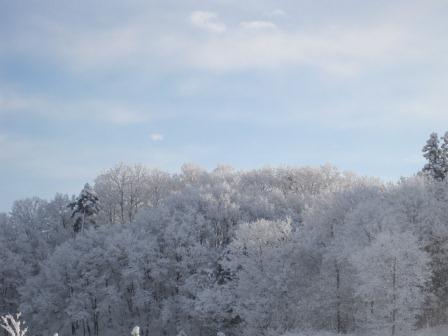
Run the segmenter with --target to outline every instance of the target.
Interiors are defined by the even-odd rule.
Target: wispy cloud
[[[189,35],[181,31],[172,32],[168,35],[152,36],[151,30],[143,24],[132,24],[108,31],[89,32],[72,38],[57,53],[67,60],[75,70],[88,68],[97,71],[104,69],[108,71],[126,70],[132,68],[147,72],[163,69],[169,70],[195,68],[210,71],[237,71],[284,69],[301,67],[309,68],[336,76],[354,76],[381,64],[396,63],[415,54],[412,50],[412,31],[392,23],[376,22],[370,26],[352,28],[318,27],[311,30],[297,29],[281,29],[275,22],[261,20],[243,21],[229,29],[219,18],[218,13],[198,11],[191,14],[190,19],[193,25],[211,33],[210,37]],[[220,33],[220,38],[214,38],[215,33]],[[184,55],[180,59],[177,55]]]
[[[267,16],[278,17],[285,16],[286,14],[287,13],[283,10],[278,8],[272,11],[267,13]]]
[[[275,23],[268,21],[245,21],[240,23],[240,27],[244,29],[255,30],[273,29],[277,29],[277,25]]]
[[[62,102],[48,97],[28,95],[5,90],[0,95],[0,115],[16,115],[41,116],[56,120],[78,119],[80,120],[88,118],[90,121],[119,125],[126,125],[147,122],[152,118],[152,114],[144,108],[140,108],[121,102],[115,102],[111,100],[97,100],[88,99],[69,102]]]
[[[384,61],[396,61],[396,56],[406,50],[405,45],[406,32],[402,31],[399,27],[389,26],[368,27],[357,31],[324,29],[313,31],[282,31],[277,28],[276,24],[268,21],[244,21],[237,28],[228,32],[219,39],[198,39],[192,36],[186,36],[182,33],[168,37],[162,36],[148,44],[148,34],[144,27],[138,26],[121,31],[110,32],[106,35],[93,33],[66,47],[62,53],[76,69],[88,67],[97,69],[117,67],[130,66],[145,70],[153,69],[155,64],[163,68],[197,68],[207,70],[234,71],[280,69],[295,67],[310,67],[334,75],[352,75]],[[201,28],[214,32],[224,32],[224,26],[217,22],[203,19],[195,21]],[[185,55],[181,60],[174,55]]]
[[[259,32],[255,34],[247,34],[237,31],[218,40],[213,40],[197,43],[192,43],[190,48],[184,51],[189,62],[193,65],[211,70],[228,71],[233,71],[277,69],[296,67],[310,67],[323,72],[340,76],[352,76],[380,63],[396,60],[397,55],[403,51],[406,35],[399,27],[389,26],[369,27],[355,31],[326,29],[309,32],[288,32],[262,28],[275,27],[266,22],[251,22],[245,24],[243,28],[254,28]]]
[[[191,13],[190,18],[192,24],[202,29],[215,33],[221,33],[226,31],[226,25],[219,21],[219,17],[217,13],[205,11],[195,11]]]
[[[186,11],[178,13],[178,22],[169,26],[152,26],[145,13],[133,20],[127,20],[110,26],[87,29],[45,25],[40,35],[45,37],[42,43],[51,58],[63,63],[70,69],[82,73],[86,71],[117,73],[132,70],[150,73],[157,71],[173,71],[195,69],[224,72],[259,71],[301,68],[307,68],[330,75],[343,77],[359,75],[385,65],[398,65],[414,57],[426,61],[444,54],[437,38],[428,39],[426,35],[419,35],[412,15],[405,15],[397,10],[385,15],[372,18],[364,24],[349,22],[335,25],[317,20],[315,25],[283,24],[285,11],[276,8],[268,12],[270,16],[260,14],[258,18],[240,13],[237,21],[226,12],[222,19],[218,11]],[[27,46],[34,50],[39,50],[36,37],[34,43],[21,41],[21,47]],[[194,34],[185,24],[192,25],[211,34]],[[416,12],[421,9],[412,7],[405,12]],[[427,11],[432,8],[429,3]]]
[[[163,134],[159,133],[154,133],[150,134],[150,137],[152,141],[162,141],[164,138]]]

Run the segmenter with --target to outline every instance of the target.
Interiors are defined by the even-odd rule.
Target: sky
[[[92,182],[98,174],[120,162],[141,164],[175,173],[185,163],[193,163],[210,170],[220,164],[231,165],[238,169],[260,168],[266,166],[317,166],[329,163],[341,169],[393,181],[413,174],[422,167],[421,149],[431,132],[445,133],[448,126],[448,1],[380,0],[370,1],[348,0],[212,0],[208,1],[178,0],[102,0],[77,1],[33,0],[0,0],[0,211],[9,211],[14,200],[32,196],[51,198],[57,192],[77,194],[86,182]]]

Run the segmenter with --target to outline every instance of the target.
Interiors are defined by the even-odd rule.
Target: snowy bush
[[[1,327],[8,332],[7,333],[11,336],[23,336],[27,333],[27,329],[26,327],[24,328],[20,319],[21,313],[17,313],[15,318],[13,315],[8,314],[4,316],[1,317],[1,322],[0,327]],[[24,321],[23,324],[25,324]]]
[[[139,326],[135,326],[132,330],[131,332],[131,336],[140,336],[140,330]]]

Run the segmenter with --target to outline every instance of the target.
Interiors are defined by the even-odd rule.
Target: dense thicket
[[[58,195],[50,202],[35,198],[16,201],[11,212],[0,216],[0,314],[22,310],[34,335],[42,335],[54,332],[81,336],[124,335],[136,324],[141,327],[142,335],[175,335],[183,329],[188,335],[215,335],[218,330],[230,335],[278,335],[296,330],[326,330],[343,333],[356,331],[404,336],[415,327],[448,323],[448,185],[445,179],[432,178],[427,173],[390,184],[341,172],[330,166],[315,168],[270,168],[248,171],[235,171],[228,167],[218,167],[210,173],[191,165],[183,166],[180,174],[171,174],[138,166],[120,164],[97,177],[93,188],[86,186],[78,197]]]

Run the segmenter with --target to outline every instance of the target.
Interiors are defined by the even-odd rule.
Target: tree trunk
[[[341,333],[342,331],[341,307],[340,283],[340,271],[339,266],[337,261],[335,261],[336,284],[336,301],[337,299],[336,306],[336,317],[337,329],[337,333]]]
[[[397,311],[396,302],[396,265],[397,261],[395,257],[393,261],[392,281],[392,290],[393,288],[392,303],[393,308],[392,311],[392,336],[394,336],[396,332],[396,315]]]
[[[85,209],[84,207],[83,212],[82,223],[81,230],[82,234],[84,231],[85,221],[86,213]]]

